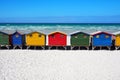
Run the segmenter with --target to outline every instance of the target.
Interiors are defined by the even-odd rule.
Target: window
[[[99,35],[96,35],[96,38],[99,38]]]
[[[108,34],[107,36],[106,34],[105,38],[109,38]]]
[[[19,36],[18,34],[15,35],[17,39]]]
[[[53,35],[55,34],[51,35],[52,38],[56,37]]]
[[[41,33],[40,35],[39,33],[39,37],[42,37]]]
[[[62,33],[60,37],[63,38],[64,36]]]
[[[75,38],[78,38],[78,36],[75,36]]]
[[[32,37],[32,34],[28,35],[31,37]]]
[[[85,35],[82,37],[87,38],[87,36]]]

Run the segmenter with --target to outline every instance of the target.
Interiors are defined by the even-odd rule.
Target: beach
[[[120,69],[120,55],[119,51],[110,51],[102,50],[98,51],[90,50],[92,51],[82,50],[71,50],[67,51],[57,50],[18,50],[0,50],[0,80],[120,80],[120,72],[119,67]]]
[[[12,0],[0,0],[0,58],[0,80],[120,80],[120,0]]]

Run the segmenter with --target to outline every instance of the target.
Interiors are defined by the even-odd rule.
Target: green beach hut
[[[8,46],[9,44],[9,35],[7,33],[1,32],[0,33],[0,46]]]
[[[86,47],[90,46],[90,35],[88,33],[80,32],[75,32],[71,34],[71,40],[70,38],[71,46],[81,46]]]

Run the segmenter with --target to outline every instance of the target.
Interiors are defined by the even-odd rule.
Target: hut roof
[[[15,33],[14,32],[13,30],[3,30],[1,31],[0,32],[8,35]]]
[[[35,33],[46,35],[46,34],[36,31],[32,32],[31,32],[26,35],[29,35]]]
[[[0,31],[1,32],[8,34],[8,35],[12,35],[17,32],[22,35],[26,33],[28,33],[28,31],[24,30],[4,30]]]
[[[112,36],[113,34],[106,32],[102,31],[98,31],[90,34],[93,36],[98,35],[99,34],[103,34],[101,33],[106,34]]]
[[[17,34],[16,33],[20,35],[23,35],[19,32],[17,31],[12,34],[13,35]]]
[[[0,31],[0,33],[7,35],[9,35],[9,34],[3,31]]]
[[[29,33],[29,31],[23,30],[18,30],[13,33],[13,34],[17,32],[19,34],[23,35]]]
[[[60,33],[66,35],[68,35],[66,33],[59,31],[53,31],[55,32],[51,32],[51,33],[47,35],[51,35],[55,33]]]
[[[74,32],[70,34],[71,36],[82,33],[83,34],[85,34],[89,36],[90,34],[85,32],[77,31],[75,32]]]

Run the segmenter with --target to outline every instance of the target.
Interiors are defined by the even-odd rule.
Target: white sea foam
[[[0,31],[5,30],[18,30],[19,32],[19,30],[34,31],[41,31],[46,33],[50,33],[52,31],[62,31],[68,33],[68,34],[72,32],[80,30],[79,31],[89,32],[92,33],[90,32],[100,31],[115,32],[120,31],[120,26],[116,26],[112,25],[113,26],[109,25],[111,26],[101,25],[10,25],[2,26],[1,24],[0,29]]]

